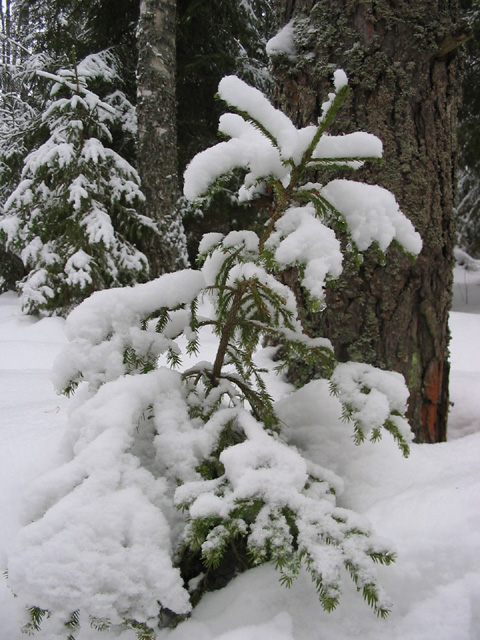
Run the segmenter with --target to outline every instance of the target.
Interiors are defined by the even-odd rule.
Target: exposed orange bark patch
[[[442,421],[441,408],[444,367],[444,359],[430,364],[426,377],[426,382],[423,395],[422,418],[423,425],[429,437],[429,441],[433,443],[443,439],[440,434]]]

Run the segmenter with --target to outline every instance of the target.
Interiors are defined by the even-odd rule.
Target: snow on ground
[[[14,293],[9,292],[0,296],[0,565],[2,572],[5,567],[8,550],[14,539],[19,526],[21,496],[26,487],[41,473],[54,464],[59,441],[66,424],[66,401],[57,396],[49,379],[49,371],[58,352],[66,340],[63,331],[63,320],[51,318],[38,321],[21,314],[19,300]],[[8,591],[5,582],[0,579],[0,640],[9,640],[24,637],[19,630],[19,613],[17,604]]]
[[[339,473],[346,482],[341,504],[367,515],[378,534],[394,541],[398,551],[397,564],[379,570],[384,585],[396,605],[388,620],[377,620],[346,578],[344,594],[340,607],[332,614],[322,612],[309,578],[305,574],[288,590],[279,585],[276,572],[268,565],[239,576],[223,590],[206,595],[189,620],[174,630],[159,633],[160,640],[428,640],[479,640],[480,634],[480,390],[480,273],[457,268],[454,304],[451,320],[452,340],[451,411],[448,443],[433,445],[413,445],[410,459],[404,460],[389,437],[375,445],[353,446],[350,427],[339,421],[336,401],[329,396],[322,382],[316,381],[292,395],[286,384],[277,383],[273,394],[280,399],[277,407],[282,419],[290,425],[292,441],[309,452],[313,459]],[[4,565],[21,520],[21,495],[40,473],[55,465],[58,445],[67,426],[67,400],[55,394],[49,379],[51,364],[65,342],[63,319],[55,318],[36,320],[22,316],[16,295],[9,293],[0,296],[0,570]],[[0,640],[21,640],[22,605],[11,595],[4,581],[0,581]],[[85,628],[76,640],[133,640],[132,632],[98,634]]]

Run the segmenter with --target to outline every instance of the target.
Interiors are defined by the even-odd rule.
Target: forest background
[[[193,261],[202,235],[207,231],[229,232],[241,228],[256,229],[270,203],[268,193],[241,211],[234,193],[238,183],[217,189],[199,208],[180,197],[179,178],[193,155],[217,141],[217,123],[222,107],[212,99],[222,76],[235,73],[274,97],[278,87],[269,71],[269,59],[278,76],[296,54],[287,28],[277,40],[268,40],[277,30],[275,7],[266,2],[218,3],[193,2],[144,3],[125,2],[124,12],[118,13],[118,3],[98,2],[75,3],[11,2],[2,3],[2,123],[0,153],[3,209],[2,288],[9,291],[18,281],[25,312],[37,315],[65,315],[96,290],[148,281],[154,275],[177,270]],[[441,41],[437,56],[447,58],[451,70],[454,57],[459,78],[463,67],[463,97],[454,96],[459,108],[458,145],[452,167],[458,159],[458,243],[475,257],[477,249],[478,119],[476,94],[477,54],[477,6],[467,3],[459,14],[453,39]],[[438,427],[410,415],[420,441],[445,440],[446,421]],[[304,370],[291,362],[290,377],[300,385],[318,376],[318,370]],[[277,99],[287,105],[291,97],[284,75],[284,95]],[[466,264],[477,264],[467,254],[457,251],[457,257]],[[73,174],[69,157],[73,150],[79,156]],[[451,267],[452,252],[447,242],[446,267]],[[279,15],[291,15],[292,7],[286,2]],[[441,297],[448,305],[449,279]],[[376,362],[372,362],[385,368],[389,361]]]

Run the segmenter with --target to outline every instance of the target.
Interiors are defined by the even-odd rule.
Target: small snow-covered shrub
[[[415,256],[422,242],[388,191],[340,179],[325,185],[307,182],[307,172],[334,165],[356,169],[365,159],[381,157],[381,142],[367,133],[329,137],[326,130],[349,90],[344,72],[335,73],[335,91],[327,98],[319,124],[297,130],[286,116],[274,108],[261,93],[232,76],[221,81],[218,93],[236,113],[221,117],[221,130],[231,138],[195,157],[185,173],[185,194],[192,199],[203,195],[234,168],[245,171],[240,196],[246,200],[266,191],[272,193],[272,205],[262,235],[247,231],[205,235],[200,247],[201,270],[183,270],[135,287],[96,292],[69,315],[66,327],[71,343],[56,363],[55,384],[68,392],[81,388],[64,449],[65,463],[38,481],[26,506],[26,524],[8,565],[11,588],[34,607],[30,624],[36,626],[48,610],[55,620],[77,626],[85,615],[97,626],[124,624],[136,629],[140,637],[152,637],[162,615],[187,615],[201,591],[215,583],[216,572],[228,559],[238,570],[270,561],[276,565],[282,582],[289,586],[304,566],[311,575],[322,606],[329,611],[338,605],[344,567],[377,615],[387,615],[391,603],[377,582],[373,564],[393,562],[394,553],[373,535],[366,520],[335,503],[343,482],[332,472],[315,464],[289,443],[285,426],[278,419],[264,376],[254,356],[261,339],[270,337],[283,346],[279,371],[294,357],[323,365],[348,419],[353,420],[356,440],[377,439],[387,429],[406,455],[411,435],[404,417],[408,393],[401,375],[358,363],[336,364],[329,341],[309,338],[302,330],[295,296],[279,277],[285,267],[296,267],[313,304],[321,304],[325,283],[342,273],[342,251],[335,232],[340,227],[360,250],[376,241],[383,250],[394,240]],[[219,339],[213,361],[195,361],[206,327]],[[186,355],[191,364],[181,366]]]
[[[4,238],[7,248],[21,257],[29,273],[19,283],[25,313],[65,314],[94,291],[108,287],[126,285],[146,279],[148,268],[147,258],[136,248],[136,237],[141,231],[156,232],[154,223],[134,211],[144,197],[140,189],[140,181],[136,170],[109,146],[112,139],[109,128],[120,120],[122,113],[87,88],[88,82],[105,71],[105,61],[98,55],[88,57],[72,70],[62,70],[55,74],[38,72],[53,82],[51,103],[43,114],[42,123],[48,128],[49,138],[25,158],[20,182],[4,203],[5,216],[0,221],[0,237]]]

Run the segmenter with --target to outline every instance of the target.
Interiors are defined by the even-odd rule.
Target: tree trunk
[[[321,314],[306,315],[306,329],[314,335],[325,335],[331,339],[340,360],[358,360],[402,372],[410,389],[409,417],[417,442],[445,441],[448,409],[448,316],[451,300],[454,235],[453,207],[455,180],[457,87],[455,46],[460,39],[455,36],[456,0],[432,0],[419,3],[402,0],[280,0],[277,5],[281,25],[295,17],[295,36],[297,55],[294,62],[278,57],[274,61],[274,71],[279,84],[279,100],[298,125],[316,122],[329,89],[332,71],[341,66],[350,78],[351,93],[347,103],[336,118],[336,130],[347,133],[360,129],[376,134],[384,143],[384,164],[360,170],[353,178],[381,185],[393,192],[403,211],[412,221],[423,238],[423,249],[414,266],[397,248],[389,249],[384,267],[375,248],[367,252],[360,270],[347,263],[342,277],[327,295],[327,310]]]
[[[179,191],[177,159],[176,99],[175,82],[176,54],[175,40],[176,36],[176,0],[140,0],[140,13],[138,31],[137,113],[138,117],[138,168],[142,184],[142,190],[146,198],[143,213],[157,222],[161,232],[161,237],[152,237],[148,243],[148,256],[154,276],[181,268],[186,264],[186,242],[177,206]]]

